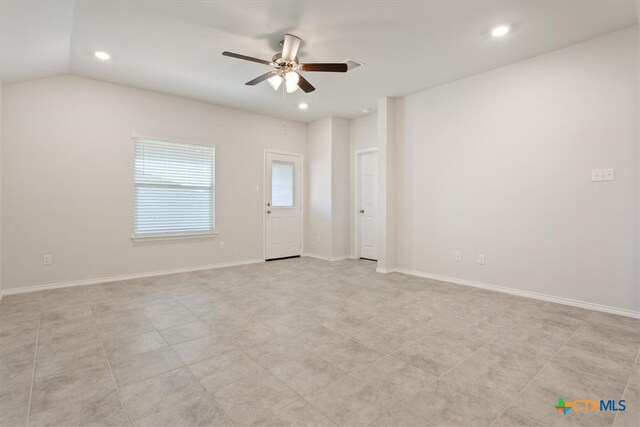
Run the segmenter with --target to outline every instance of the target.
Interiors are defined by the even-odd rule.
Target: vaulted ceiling
[[[404,95],[495,68],[637,24],[635,4],[631,1],[459,1],[450,2],[354,1],[349,2],[255,1],[16,1],[3,0],[0,4],[1,74],[4,84],[63,74],[79,75],[305,122],[332,115],[352,118],[362,114],[362,109],[374,107],[379,97]],[[245,82],[267,71],[266,66],[223,57],[220,52],[227,50],[270,60],[286,32],[304,39],[299,55],[302,62],[340,62],[353,57],[366,65],[345,74],[307,73],[306,77],[318,89],[308,95],[300,91],[285,97],[273,91],[265,82],[255,87],[244,86]],[[489,33],[491,27],[501,23],[509,23],[514,30],[506,37],[494,40]],[[92,55],[97,49],[112,53],[111,61],[101,63]],[[308,111],[299,111],[297,104],[303,101],[310,105]]]

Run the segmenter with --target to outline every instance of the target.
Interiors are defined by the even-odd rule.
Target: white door
[[[371,153],[363,153],[359,155],[358,164],[358,212],[359,224],[359,254],[361,258],[373,260],[377,260],[377,244],[376,221],[378,189],[378,155],[376,151]]]
[[[301,216],[302,194],[301,190],[302,164],[300,156],[271,153],[267,152],[265,168],[265,219],[265,255],[267,260],[297,256],[301,256]]]

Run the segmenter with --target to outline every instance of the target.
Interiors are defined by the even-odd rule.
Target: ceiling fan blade
[[[299,75],[298,85],[300,89],[302,89],[306,94],[315,90],[315,87],[309,83],[310,82],[303,77],[304,76]]]
[[[225,50],[222,54],[222,55],[230,57],[239,59],[258,63],[266,65],[270,65],[271,63],[272,62],[256,58],[230,52],[226,51]]]
[[[300,64],[302,71],[311,72],[347,72],[348,68],[347,64],[343,63],[312,63],[308,64]]]
[[[275,75],[276,75],[276,73],[272,71],[267,73],[266,73],[246,83],[246,85],[253,86]]]
[[[297,55],[298,50],[301,43],[301,39],[295,36],[286,33],[283,44],[282,57],[285,60],[290,61],[294,61]]]

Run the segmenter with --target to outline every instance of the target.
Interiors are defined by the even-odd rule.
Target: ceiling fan
[[[281,44],[283,48],[281,53],[275,54],[270,62],[265,60],[225,51],[221,55],[258,63],[270,66],[272,70],[246,83],[246,85],[253,86],[265,80],[266,80],[276,92],[284,81],[286,93],[294,93],[299,87],[306,93],[314,91],[315,87],[310,84],[299,72],[339,72],[343,73],[348,71],[348,65],[344,63],[299,63],[298,57],[296,56],[301,43],[301,39],[287,33]]]

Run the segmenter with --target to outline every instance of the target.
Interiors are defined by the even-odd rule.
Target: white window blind
[[[178,143],[147,139],[135,139],[135,236],[146,236],[213,232],[215,221],[215,148],[211,146]]]
[[[277,207],[294,207],[294,166],[292,163],[276,162],[272,162],[272,206]]]

